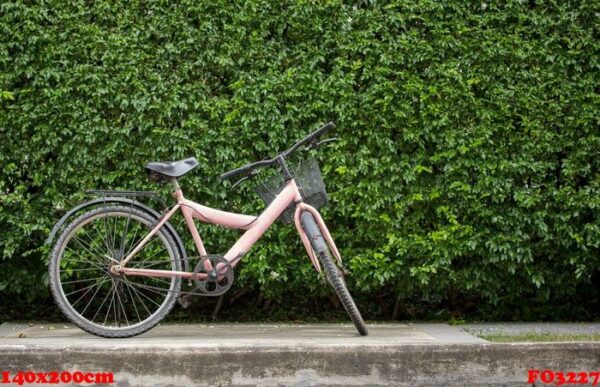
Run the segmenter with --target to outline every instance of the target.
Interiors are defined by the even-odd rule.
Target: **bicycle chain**
[[[159,291],[166,294],[170,293],[174,291],[150,285],[138,284],[136,284],[137,287],[146,289]],[[179,290],[177,293],[179,295],[190,295],[207,296],[207,294],[203,293],[199,293],[192,291]]]
[[[210,270],[215,274],[219,274],[222,280],[224,277],[228,282],[224,285],[217,283],[221,281],[216,281],[216,275],[212,281],[200,280],[196,276],[191,278],[190,280],[197,284],[191,291],[181,290],[177,291],[179,295],[217,296],[220,296],[230,289],[233,283],[234,276],[234,272],[230,262],[220,255],[208,255],[201,258],[195,268],[194,273],[196,275],[201,272],[208,274],[205,270],[204,267],[206,260],[209,260],[213,268],[217,267],[221,264],[220,273],[215,270]],[[146,289],[158,291],[165,294],[172,292],[172,291],[160,287],[149,285],[136,283],[135,286]],[[219,284],[216,288],[207,287],[207,283]],[[197,292],[196,289],[205,289]],[[188,281],[188,286],[192,286],[191,285]]]

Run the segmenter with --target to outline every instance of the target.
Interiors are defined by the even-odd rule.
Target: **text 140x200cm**
[[[71,371],[57,371],[41,372],[20,370],[13,373],[9,371],[2,371],[0,381],[1,384],[15,384],[19,385],[28,384],[68,384],[72,383],[77,384],[114,384],[114,374],[111,372],[93,372]]]

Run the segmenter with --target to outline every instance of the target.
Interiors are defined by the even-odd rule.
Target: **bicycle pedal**
[[[191,298],[192,300],[192,296],[188,294],[180,297],[178,299],[179,304],[185,309],[187,309],[192,303]]]

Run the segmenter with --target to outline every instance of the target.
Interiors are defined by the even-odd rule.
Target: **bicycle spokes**
[[[145,276],[134,276],[128,277],[110,269],[117,265],[147,234],[153,223],[128,211],[116,211],[108,208],[104,211],[96,213],[73,229],[65,240],[63,253],[59,265],[59,280],[63,295],[72,310],[82,318],[94,324],[109,328],[128,327],[139,324],[152,317],[163,305],[170,294],[177,290],[174,284],[179,281],[174,278],[160,278]],[[175,257],[172,246],[163,234],[157,233],[134,255],[126,266],[132,268],[170,270],[175,270]]]

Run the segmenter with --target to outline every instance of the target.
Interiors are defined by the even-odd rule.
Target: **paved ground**
[[[534,323],[474,323],[466,324],[462,326],[465,330],[475,335],[488,335],[492,334],[513,335],[517,335],[531,333],[542,334],[546,333],[551,334],[600,334],[600,323],[542,323],[536,322]]]
[[[162,325],[141,336],[123,340],[107,340],[90,335],[71,324],[52,324],[36,323],[28,324],[4,323],[0,326],[0,337],[2,345],[11,343],[40,345],[47,344],[58,345],[65,341],[71,344],[131,343],[137,346],[141,343],[154,344],[172,343],[176,345],[184,342],[190,344],[206,346],[274,345],[305,344],[334,345],[370,345],[393,346],[408,344],[439,344],[486,343],[476,336],[493,334],[514,335],[530,333],[571,334],[600,334],[600,323],[472,323],[456,326],[438,323],[394,324],[369,324],[370,334],[366,337],[359,337],[351,324],[346,324],[202,324],[174,324]]]
[[[438,344],[485,343],[486,341],[471,335],[460,327],[441,324],[369,324],[369,336],[360,337],[351,324],[308,324],[304,325],[276,324],[216,324],[212,325],[194,324],[175,324],[161,325],[140,336],[127,339],[104,339],[88,334],[71,324],[17,324],[5,323],[0,326],[0,344],[69,346],[78,345],[99,345],[150,346],[161,345],[178,346],[182,344],[204,347],[238,347],[251,346],[255,348],[265,347],[300,345],[323,346],[397,346],[409,344],[429,345]]]

